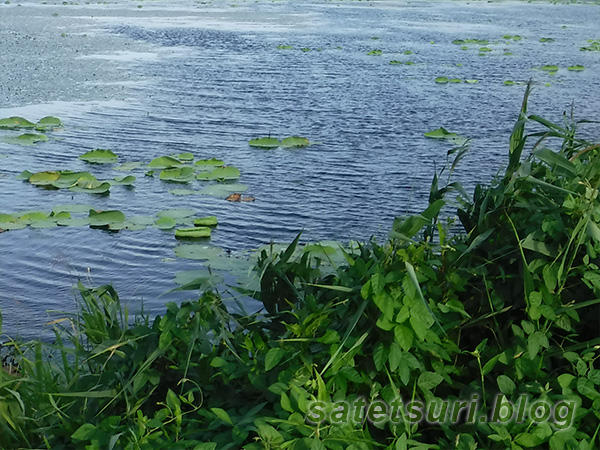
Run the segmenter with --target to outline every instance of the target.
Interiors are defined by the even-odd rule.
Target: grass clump
[[[129,318],[113,288],[106,286],[91,289],[80,285],[82,309],[56,329],[55,343],[8,341],[3,349],[14,370],[1,372],[0,448],[102,449],[314,449],[522,449],[526,448],[589,449],[598,448],[600,370],[598,364],[600,299],[600,206],[597,199],[600,182],[600,146],[578,138],[572,118],[560,126],[526,112],[529,87],[511,136],[507,169],[488,186],[477,186],[472,197],[449,178],[467,147],[453,149],[454,163],[433,178],[428,207],[420,214],[395,220],[388,242],[365,244],[345,253],[347,262],[333,271],[322,269],[328,253],[295,252],[300,235],[281,253],[262,252],[255,268],[260,277],[260,291],[252,293],[265,307],[257,314],[232,314],[215,291],[200,292],[198,301],[167,305],[163,316]],[[435,403],[476,399],[486,420],[464,414],[447,421],[401,414],[394,420],[341,420],[324,406],[322,418],[317,405],[332,405],[340,412],[344,403],[391,404],[399,397],[406,402]],[[568,406],[559,419],[492,420],[497,401],[517,403],[521,398]],[[441,212],[455,204],[456,222]],[[541,128],[528,134],[530,124]]]

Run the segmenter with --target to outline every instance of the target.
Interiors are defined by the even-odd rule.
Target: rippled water
[[[0,5],[0,118],[19,113],[34,120],[48,114],[60,116],[66,124],[58,139],[33,147],[0,146],[0,176],[0,211],[45,210],[62,203],[89,203],[100,209],[120,209],[128,215],[151,215],[164,208],[183,207],[220,218],[212,242],[233,251],[254,248],[270,241],[289,241],[302,229],[306,240],[384,238],[395,215],[418,211],[425,203],[433,172],[444,164],[449,145],[425,139],[423,133],[441,126],[473,139],[471,151],[456,174],[466,185],[488,181],[504,164],[508,137],[523,96],[524,86],[503,86],[503,80],[527,81],[530,77],[540,82],[531,97],[530,111],[558,121],[575,100],[577,117],[598,119],[600,53],[578,51],[587,39],[598,38],[598,5],[554,5],[543,3],[417,2],[302,2],[216,3],[212,4],[153,2],[122,2],[106,5]],[[174,272],[198,267],[197,262],[175,259],[173,234],[153,229],[109,233],[87,228],[61,228],[45,230],[24,229],[0,234],[0,299],[5,331],[33,335],[39,331],[49,309],[72,311],[76,305],[72,287],[78,278],[97,284],[112,282],[134,310],[159,311],[166,300],[189,298],[189,293],[158,297],[173,286]],[[198,158],[218,157],[239,168],[256,202],[238,204],[199,195],[177,197],[166,192],[176,186],[136,173],[135,188],[113,187],[108,198],[37,189],[14,178],[21,170],[90,169],[76,156],[93,148],[111,148],[124,161],[147,161],[163,154],[191,152]],[[262,151],[247,146],[250,138],[270,134],[281,138],[298,134],[320,144],[307,149]],[[451,43],[455,39],[476,38],[497,41],[505,34],[524,36],[522,41],[491,46],[495,50],[484,56]],[[437,85],[433,80],[439,76],[479,80],[478,84]],[[553,76],[532,68],[553,63],[564,68]],[[101,179],[124,174],[96,166],[91,171]],[[587,67],[581,74],[563,70],[574,63]],[[388,64],[391,59],[415,62],[413,66]],[[553,37],[555,43],[541,44],[540,37]],[[382,56],[366,55],[372,49],[382,49]],[[586,132],[598,136],[598,129],[591,125]],[[276,49],[286,43],[292,50]],[[506,47],[514,55],[502,56]]]

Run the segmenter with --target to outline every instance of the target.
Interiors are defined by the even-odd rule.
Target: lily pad
[[[258,138],[250,140],[249,143],[250,146],[258,148],[270,149],[279,147],[281,143],[278,139],[270,137],[261,137],[263,138]]]
[[[109,149],[96,149],[85,153],[79,156],[79,158],[89,163],[100,164],[104,164],[115,163],[118,159],[118,155],[117,155]]]
[[[124,222],[126,218],[124,213],[120,211],[116,210],[99,211],[93,210],[89,210],[89,216],[90,226],[94,227],[98,227],[107,226],[115,223]]]
[[[155,222],[155,217],[150,216],[146,216],[138,215],[136,216],[132,216],[128,218],[128,222],[129,222],[136,225],[145,225],[143,226],[153,225]]]
[[[55,171],[42,171],[44,172],[39,172],[32,174],[28,180],[31,184],[39,186],[51,186],[54,182],[60,178],[61,174]]]
[[[33,221],[28,225],[32,228],[42,229],[43,228],[53,228],[58,226],[56,221],[51,219],[46,219],[44,220],[37,220]]]
[[[131,171],[142,167],[146,164],[142,162],[137,161],[139,162],[127,162],[113,168],[116,170],[123,171]]]
[[[240,170],[232,166],[226,166],[224,167],[219,167],[215,169],[210,172],[203,172],[197,175],[197,179],[202,181],[219,180],[232,180],[236,179],[240,177]]]
[[[570,71],[581,71],[585,70],[585,67],[581,65],[572,65],[574,66],[569,66],[568,69]]]
[[[280,145],[281,147],[290,148],[290,147],[295,148],[300,148],[309,146],[311,144],[309,140],[307,138],[303,137],[296,136],[292,136],[286,138],[282,140]]]
[[[185,152],[177,155],[175,157],[181,161],[188,162],[193,161],[194,157],[193,153]]]
[[[368,52],[367,51],[367,55],[374,56],[378,56],[383,54],[383,51],[379,49],[375,49]]]
[[[197,192],[196,191],[187,189],[173,189],[168,191],[170,194],[179,196],[190,195],[191,195]]]
[[[117,177],[112,181],[110,181],[111,184],[116,185],[132,186],[136,180],[136,176],[128,175],[130,176],[121,177]]]
[[[155,169],[165,169],[170,168],[177,167],[181,166],[182,162],[180,160],[170,156],[162,156],[154,159],[148,164],[148,168]]]
[[[63,125],[61,120],[59,118],[52,116],[46,116],[39,120],[35,126],[36,130],[43,131],[49,130],[60,127]]]
[[[8,129],[31,128],[35,128],[36,124],[33,123],[26,119],[22,117],[17,116],[13,116],[8,118],[0,119],[0,129]]]
[[[198,160],[195,164],[196,167],[201,170],[206,171],[211,171],[218,167],[221,167],[225,165],[224,161],[214,158],[210,158],[212,159],[206,159]]]
[[[20,221],[11,221],[9,222],[0,222],[0,229],[7,230],[16,230],[23,229],[27,227],[27,224]]]
[[[445,84],[449,81],[447,77],[437,77],[435,80],[436,83],[441,84]]]
[[[190,209],[168,209],[158,212],[157,215],[159,217],[169,217],[175,219],[190,217],[196,213]]]
[[[559,70],[559,67],[556,65],[545,65],[541,67],[541,71],[542,70],[550,72],[555,72]]]
[[[199,270],[193,270],[176,272],[174,282],[181,286],[175,290],[209,290],[213,289],[218,285],[224,282],[223,277],[217,274],[212,273],[206,269]]]
[[[26,133],[16,137],[10,136],[1,136],[0,141],[9,144],[22,145],[26,146],[35,144],[38,142],[44,142],[50,140],[46,135],[33,133]]]
[[[194,169],[191,167],[181,167],[175,168],[165,169],[161,171],[159,178],[164,181],[176,182],[181,183],[187,183],[194,178]]]
[[[91,223],[89,218],[70,218],[68,219],[63,219],[57,220],[57,225],[62,226],[87,226]]]
[[[23,223],[30,224],[35,221],[40,221],[47,220],[48,218],[48,214],[44,212],[36,211],[33,211],[25,213],[19,217],[19,220],[23,222]]]
[[[459,137],[458,134],[450,132],[441,126],[440,128],[425,133],[425,136],[430,138],[439,139],[453,139]]]
[[[180,228],[175,230],[175,238],[209,238],[211,235],[211,229],[207,227],[194,227],[192,228]]]
[[[60,175],[59,179],[52,183],[53,186],[59,189],[65,188],[69,188],[75,186],[80,182],[95,182],[99,183],[95,176],[88,172],[57,171]]]
[[[76,185],[69,188],[71,191],[81,193],[100,194],[104,194],[109,192],[111,184],[107,182],[102,182],[97,180],[81,179],[76,183]]]
[[[156,221],[154,225],[157,228],[164,230],[173,229],[176,225],[176,220],[171,217],[162,217]]]
[[[194,225],[197,226],[216,226],[218,222],[216,216],[206,216],[208,217],[198,218],[194,220]]]
[[[178,257],[187,259],[204,261],[202,260],[210,260],[223,255],[223,251],[220,248],[208,245],[183,245],[174,248],[175,253]]]
[[[212,196],[221,198],[225,198],[230,194],[234,192],[242,192],[248,189],[248,186],[236,183],[232,184],[224,183],[219,183],[210,185],[198,191],[199,194]]]

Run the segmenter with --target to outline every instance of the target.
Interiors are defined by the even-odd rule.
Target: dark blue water
[[[176,9],[161,4],[138,12],[125,4],[93,9],[94,20],[76,8],[60,10],[64,24],[76,24],[79,13],[95,25],[95,43],[81,50],[93,56],[106,38],[124,47],[101,48],[104,57],[135,46],[158,57],[64,59],[65,66],[86,63],[77,70],[97,72],[99,80],[73,82],[73,90],[46,90],[31,85],[32,99],[42,91],[45,101],[75,102],[23,109],[34,120],[46,114],[57,114],[66,123],[59,140],[24,148],[0,144],[2,170],[0,212],[46,209],[61,203],[87,203],[102,209],[120,209],[128,215],[152,215],[165,208],[192,208],[200,215],[216,215],[220,220],[211,242],[234,252],[255,248],[271,241],[291,241],[300,230],[305,240],[385,238],[394,217],[424,208],[434,171],[444,166],[450,144],[426,139],[423,133],[441,126],[472,139],[470,153],[455,174],[470,189],[478,182],[487,182],[506,162],[508,137],[522,100],[525,85],[505,86],[503,80],[538,82],[530,100],[530,111],[558,122],[575,101],[576,117],[598,119],[600,53],[578,51],[588,39],[597,38],[598,6],[515,3],[417,2],[281,2],[198,7],[195,3]],[[73,284],[79,277],[94,284],[113,283],[134,310],[160,311],[165,301],[189,298],[189,293],[158,297],[174,285],[174,272],[200,267],[198,262],[177,259],[172,251],[177,244],[172,234],[154,229],[109,233],[87,228],[62,228],[45,230],[24,229],[0,234],[0,299],[5,331],[34,335],[46,318],[46,309],[74,311]],[[76,156],[93,148],[111,148],[124,161],[147,161],[164,154],[191,152],[198,158],[218,157],[239,168],[254,203],[233,203],[202,195],[174,196],[167,192],[177,186],[144,176],[144,169],[132,172],[137,178],[134,190],[115,186],[107,198],[37,189],[14,178],[21,170],[90,169]],[[264,151],[247,146],[250,139],[267,134],[281,138],[300,134],[319,144],[304,149]],[[462,51],[453,39],[487,39],[493,51],[479,56],[479,44]],[[33,101],[9,96],[0,118]],[[435,77],[478,79],[478,84],[435,84]],[[108,167],[93,167],[98,179],[125,175]],[[552,63],[562,67],[554,76],[533,68]],[[41,20],[53,10],[30,6]],[[566,67],[579,63],[587,68],[581,73],[566,71]],[[389,65],[389,60],[412,61],[414,65]],[[521,42],[502,39],[506,34],[523,36]],[[3,82],[16,86],[18,80],[8,75]],[[555,43],[539,43],[540,37],[553,37]],[[382,49],[382,56],[366,55],[373,49]],[[583,131],[598,136],[593,124]],[[108,89],[118,76],[118,89]],[[277,49],[278,45],[292,45],[292,49]],[[201,188],[197,180],[189,188]]]

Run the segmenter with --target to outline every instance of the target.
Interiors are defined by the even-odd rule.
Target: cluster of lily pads
[[[34,123],[22,117],[16,116],[0,119],[0,130],[21,131],[28,131],[19,135],[8,135],[0,136],[0,142],[19,145],[32,145],[38,142],[44,142],[49,140],[48,135],[38,132],[47,132],[54,131],[62,127],[62,123],[59,118],[52,116],[47,116]],[[37,131],[38,133],[32,132]]]
[[[211,227],[216,226],[218,222],[216,216],[194,217],[195,211],[188,209],[171,209],[160,211],[154,216],[143,216],[139,215],[127,217],[121,210],[96,210],[92,205],[76,204],[56,205],[50,212],[42,211],[26,211],[9,214],[0,212],[0,231],[23,229],[27,227],[36,228],[53,228],[61,226],[86,226],[114,231],[125,230],[142,230],[149,226],[164,230],[170,230],[175,229],[175,237],[180,239],[191,238],[207,238],[211,236]],[[179,225],[184,227],[175,228]]]
[[[590,44],[587,46],[580,47],[580,51],[600,51],[600,39],[596,40],[592,39],[588,39],[587,42]]]
[[[253,139],[249,141],[249,145],[253,147],[267,149],[272,149],[280,147],[285,148],[301,148],[309,146],[315,144],[310,142],[307,138],[298,136],[294,136],[288,137],[280,141],[279,139],[273,137],[267,136],[269,137],[262,137]]]
[[[443,76],[435,78],[435,82],[439,84],[455,83],[459,83],[476,84],[479,82],[477,79],[463,79],[465,80],[458,78],[450,78]]]
[[[25,170],[18,177],[36,186],[48,189],[68,189],[74,192],[96,194],[108,194],[112,185],[117,185],[132,186],[137,177],[132,176],[118,177],[111,180],[100,181],[94,175],[86,171],[81,171],[77,172],[66,170],[32,172]]]

